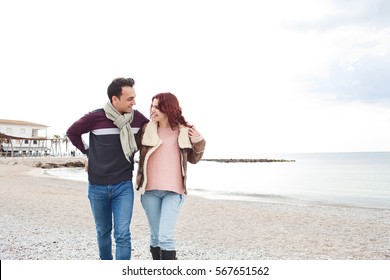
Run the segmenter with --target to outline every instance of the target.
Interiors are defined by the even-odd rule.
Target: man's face
[[[136,95],[134,90],[132,87],[128,86],[124,86],[123,88],[122,86],[122,94],[119,98],[115,96],[113,97],[112,101],[113,106],[117,109],[118,112],[122,114],[125,113],[130,113],[132,110],[134,105],[136,105],[135,99]]]

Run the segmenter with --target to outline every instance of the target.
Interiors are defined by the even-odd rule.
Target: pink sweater
[[[180,155],[180,150],[178,144],[178,140],[179,130],[173,130],[170,128],[162,128],[158,127],[158,135],[163,142],[150,157],[147,164],[147,178],[148,178],[146,190],[163,190],[172,191],[180,194],[184,194],[183,180]]]

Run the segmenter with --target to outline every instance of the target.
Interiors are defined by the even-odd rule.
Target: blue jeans
[[[113,224],[114,222],[114,235],[116,246],[116,260],[131,260],[131,243],[130,224],[133,211],[134,197],[134,193],[132,181],[124,181],[114,185],[95,185],[89,184],[88,192],[88,196],[95,222],[97,234],[97,239],[99,250],[99,256],[101,260],[113,260],[112,249],[112,242],[111,235]]]
[[[141,197],[141,202],[146,214],[150,228],[150,246],[155,247],[159,247],[163,250],[172,251],[170,250],[175,250],[175,241],[174,234],[176,223],[178,219],[181,207],[184,201],[184,196],[180,194],[168,191],[151,190],[145,192]]]

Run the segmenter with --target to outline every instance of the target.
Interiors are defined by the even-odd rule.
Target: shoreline
[[[210,190],[203,188],[189,187],[188,191],[192,195],[214,200],[235,200],[244,202],[248,201],[252,202],[269,203],[277,203],[293,205],[306,205],[311,206],[317,205],[339,207],[350,207],[374,209],[386,209],[390,210],[390,205],[377,199],[376,203],[369,200],[365,202],[361,199],[357,199],[352,196],[348,198],[339,198],[335,196],[329,200],[330,197],[308,195],[307,193],[284,194],[240,192],[236,191]],[[83,174],[84,163],[85,159],[75,158],[68,159],[64,158],[61,162],[51,162],[48,158],[48,162],[35,162],[35,166],[43,169],[43,172],[48,176],[55,176],[59,178],[73,180],[78,180],[83,182],[87,182],[87,176]]]
[[[390,210],[321,205],[296,205],[261,202],[236,201],[204,198],[190,193],[185,200],[176,230],[176,237],[178,256],[180,260],[345,260],[390,260]],[[71,158],[37,158],[31,159],[0,159],[0,221],[2,225],[0,232],[0,260],[98,260],[95,228],[87,196],[87,183],[79,181],[58,178],[42,174],[42,169],[33,167],[38,161],[64,163]],[[131,226],[133,251],[131,256],[135,260],[150,260],[148,240],[149,236],[147,220],[139,201],[139,194],[135,192],[134,212]]]
[[[236,201],[244,203],[246,202],[259,203],[282,204],[296,206],[319,206],[332,207],[353,208],[357,208],[377,210],[390,210],[389,208],[364,206],[345,203],[340,203],[324,202],[312,199],[302,199],[294,197],[281,195],[267,194],[266,195],[247,193],[237,193],[225,192],[211,191],[200,189],[189,189],[189,195],[209,200]],[[83,179],[79,178],[62,176],[51,173],[51,169],[74,168],[72,167],[54,167],[52,168],[48,168],[40,169],[38,168],[30,173],[31,175],[38,176],[48,176],[64,180],[79,181],[77,182],[88,183]],[[134,194],[137,194],[136,190]]]

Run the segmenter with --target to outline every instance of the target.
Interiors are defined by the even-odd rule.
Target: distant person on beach
[[[112,81],[107,90],[109,100],[103,108],[88,113],[71,125],[67,131],[67,135],[72,144],[88,157],[87,166],[89,184],[88,189],[88,196],[96,226],[99,254],[100,260],[113,260],[111,231],[113,227],[116,246],[115,256],[116,260],[131,260],[131,244],[130,223],[132,218],[134,197],[134,191],[132,181],[132,175],[134,167],[134,154],[138,149],[136,141],[137,135],[143,125],[149,121],[144,115],[134,109],[136,94],[134,88],[134,80],[130,78],[117,78]],[[82,135],[89,132],[89,146],[83,142]]]
[[[205,141],[202,136],[193,126],[188,124],[183,116],[177,97],[171,93],[160,93],[153,97],[150,109],[151,121],[143,127],[141,132],[139,168],[137,174],[137,189],[141,194],[141,203],[145,211],[150,226],[150,250],[153,260],[177,260],[174,233],[177,220],[186,194],[187,161],[194,164],[202,158],[205,147]]]

